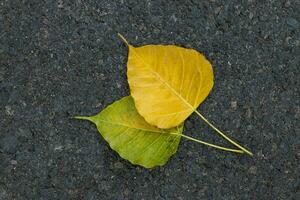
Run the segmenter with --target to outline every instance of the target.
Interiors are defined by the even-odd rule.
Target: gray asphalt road
[[[60,0],[56,1],[36,0],[0,0],[0,199],[160,199],[300,199],[299,151],[300,141],[299,131],[300,106],[299,101],[300,69],[300,4],[298,0],[199,1],[149,1]],[[95,114],[111,103],[129,94],[126,75],[127,48],[117,36],[117,32],[122,33],[133,45],[158,44],[174,44],[195,49],[204,53],[213,64],[215,76],[215,85],[213,91],[199,109],[204,115],[238,141],[256,153],[254,157],[236,155],[212,149],[183,139],[177,152],[164,167],[148,170],[130,164],[112,151],[93,125],[87,122],[71,120],[70,116]],[[186,122],[185,134],[219,144],[230,146],[196,116],[192,115]]]

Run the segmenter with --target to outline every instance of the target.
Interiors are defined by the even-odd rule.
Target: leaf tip
[[[118,35],[125,44],[129,47],[131,46],[124,36],[119,33],[117,33]]]
[[[75,116],[71,118],[73,119],[82,120],[86,120],[90,121],[94,123],[94,119],[93,121],[92,117],[82,116]]]

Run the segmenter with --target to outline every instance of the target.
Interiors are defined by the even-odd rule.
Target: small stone
[[[101,59],[99,59],[98,62],[99,65],[102,65],[103,64],[103,60]]]
[[[58,145],[54,147],[54,151],[62,151],[63,150],[63,146],[62,145]]]
[[[257,172],[257,167],[255,166],[251,166],[249,169],[249,173],[254,174],[258,173]]]
[[[250,11],[249,18],[251,20],[252,20],[254,16],[255,15],[251,12]]]
[[[62,0],[58,0],[58,8],[63,8],[63,1]]]
[[[14,112],[11,107],[7,105],[6,107],[5,105],[5,111],[8,116],[13,116],[14,114]]]
[[[237,101],[232,101],[231,104],[231,108],[236,109],[237,107]]]
[[[13,165],[17,165],[17,161],[15,160],[11,160],[10,164],[11,163]]]
[[[95,107],[98,108],[102,107],[102,103],[100,102],[96,104]]]
[[[117,84],[116,82],[117,88],[121,88],[122,85],[121,84],[117,82]]]
[[[101,73],[100,75],[100,79],[103,80],[105,80],[106,79],[105,74]]]

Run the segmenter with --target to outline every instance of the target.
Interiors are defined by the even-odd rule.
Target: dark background
[[[0,0],[0,199],[161,199],[300,199],[299,161],[300,75],[300,4],[298,0],[199,1],[157,1],[67,0]],[[87,115],[95,114],[116,100],[129,94],[126,75],[127,48],[117,36],[117,32],[122,33],[133,45],[158,44],[174,44],[195,49],[204,53],[213,64],[215,76],[215,83],[213,91],[199,109],[208,119],[255,153],[255,157],[243,156],[216,150],[182,139],[178,151],[165,166],[149,170],[135,166],[124,160],[111,150],[91,123],[69,119],[76,114]],[[193,114],[186,122],[185,134],[214,143],[231,146]]]

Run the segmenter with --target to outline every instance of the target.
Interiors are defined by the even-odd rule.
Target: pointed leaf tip
[[[118,34],[118,35],[127,46],[130,47],[131,46],[124,36],[119,33]]]
[[[73,119],[83,120],[87,120],[91,122],[95,123],[95,120],[94,122],[93,117],[83,116],[74,116]]]

